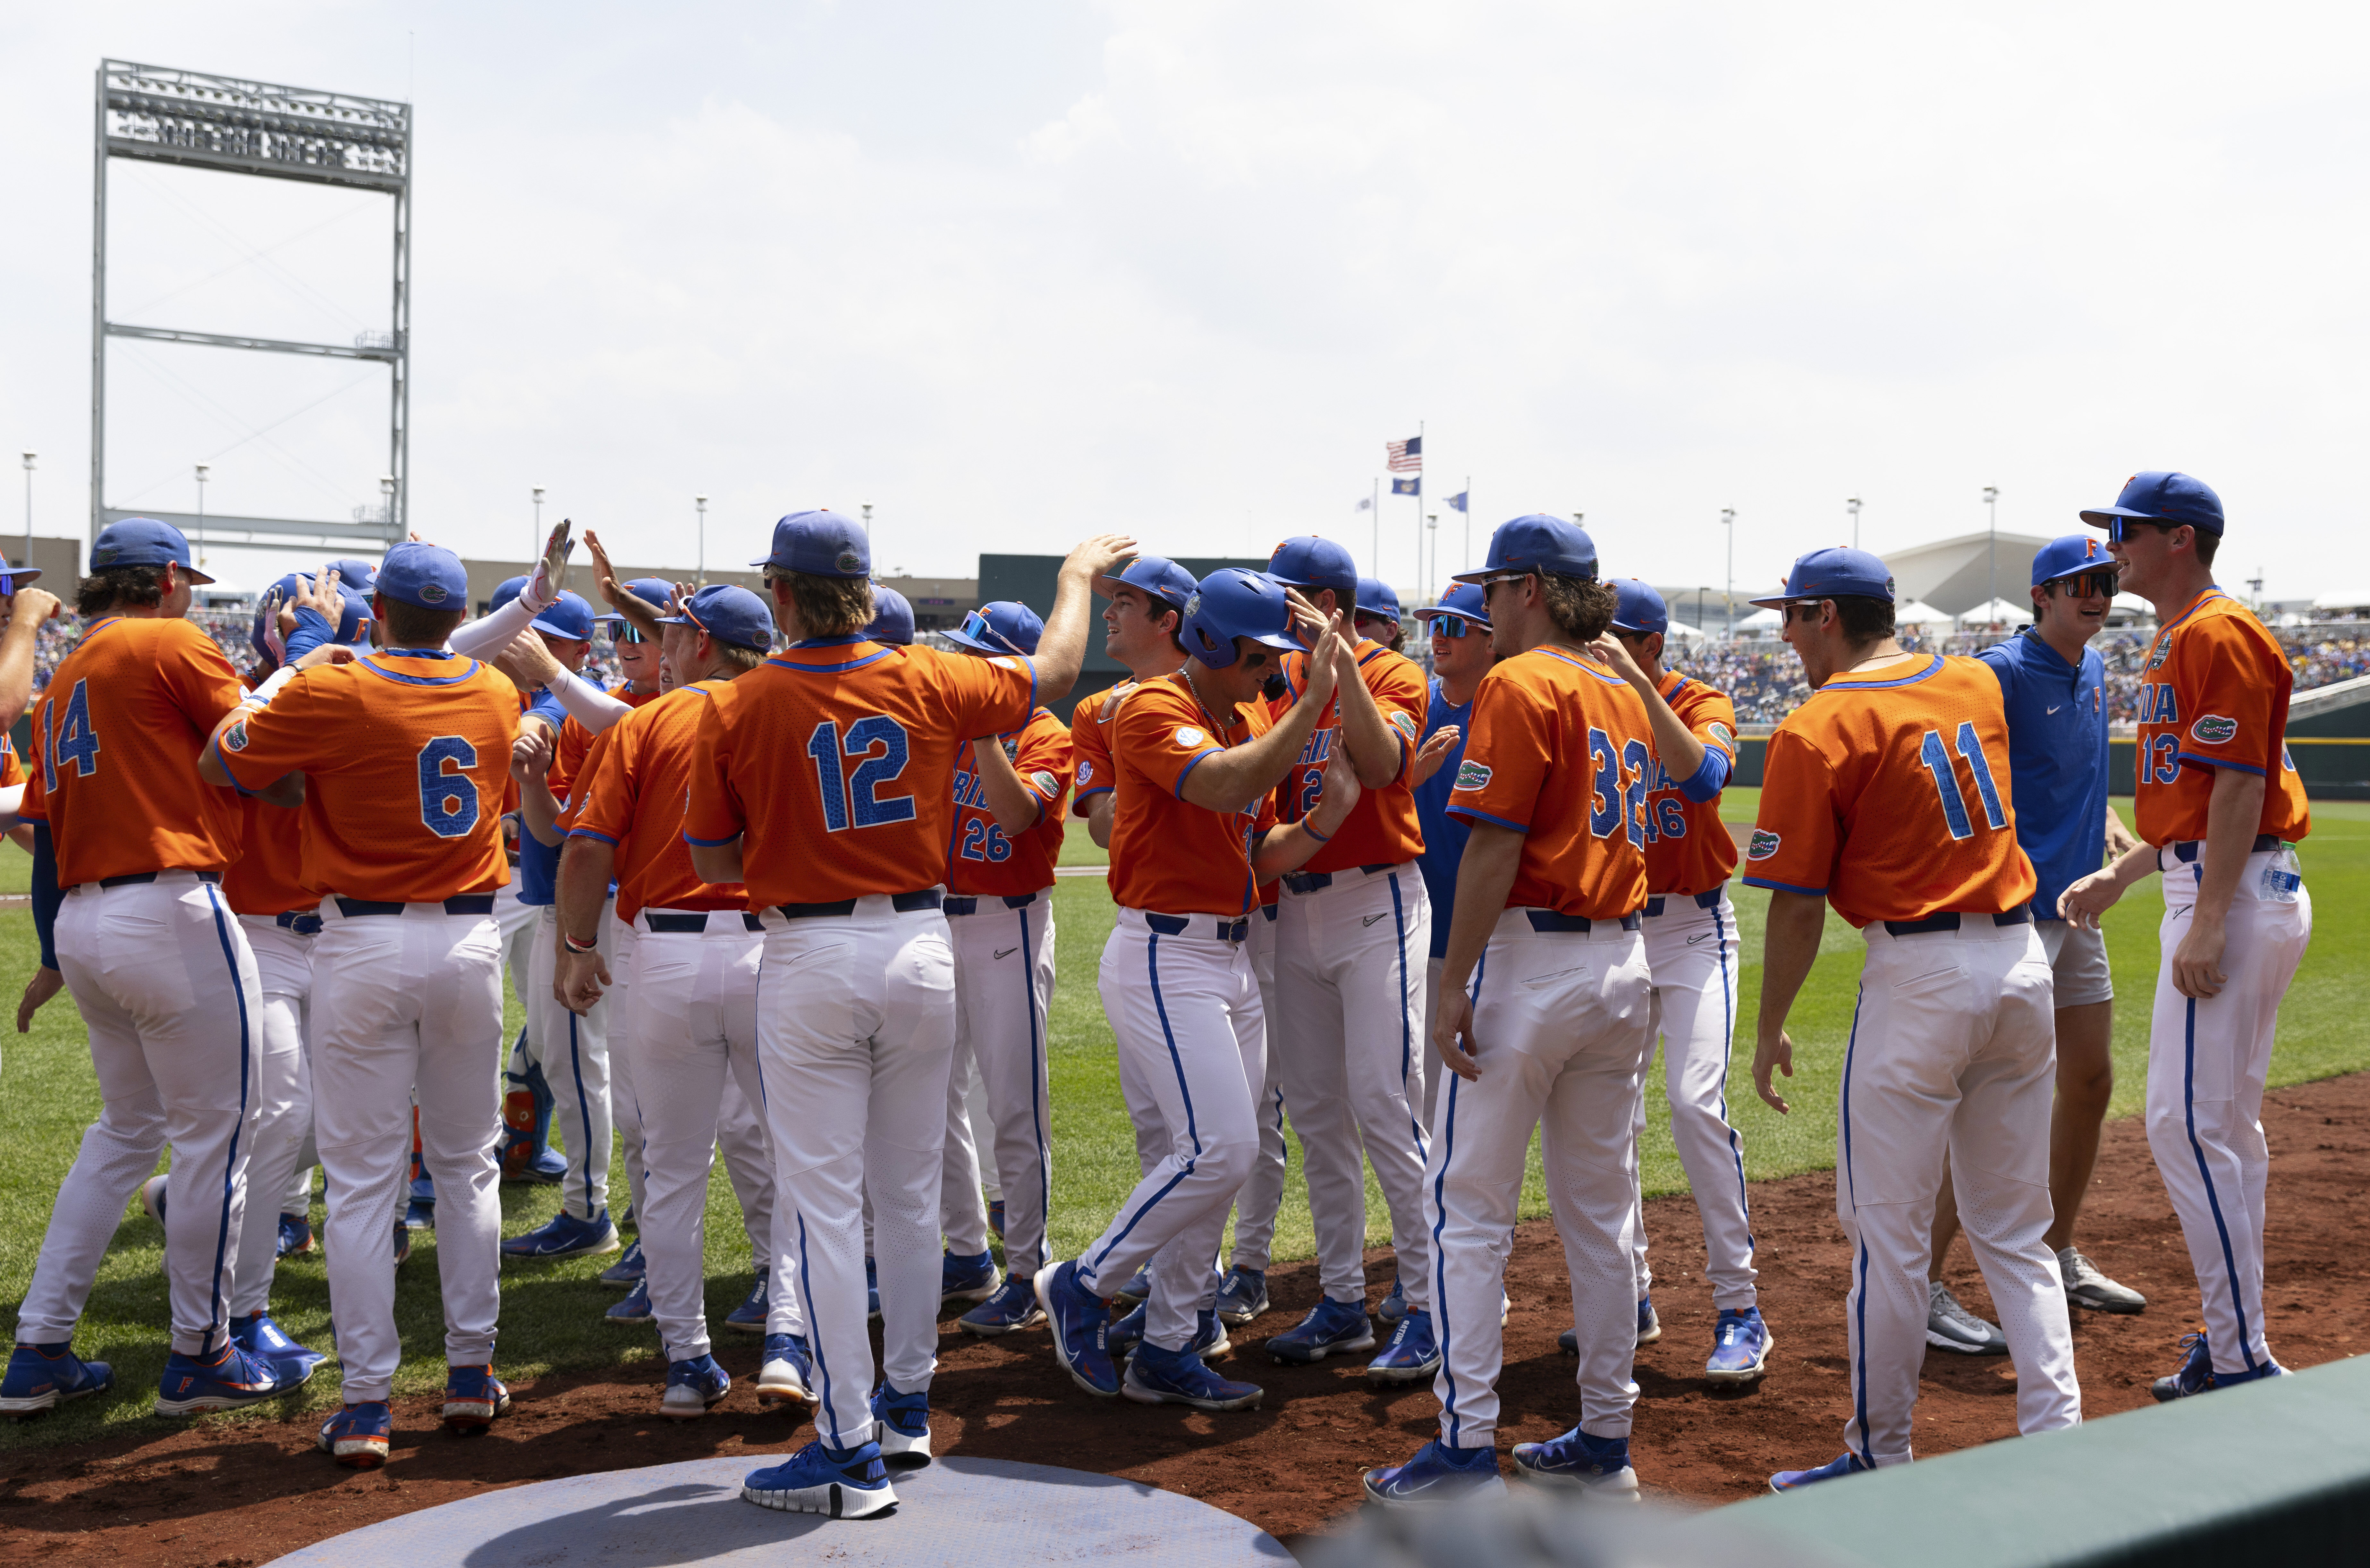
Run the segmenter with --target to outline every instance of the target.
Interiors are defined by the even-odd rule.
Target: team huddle
[[[759,1405],[814,1413],[815,1438],[744,1483],[754,1504],[856,1517],[893,1505],[892,1469],[926,1463],[940,1309],[977,1336],[1046,1329],[1059,1372],[1089,1395],[1230,1412],[1264,1396],[1210,1365],[1261,1313],[1291,1127],[1301,1142],[1323,1300],[1266,1347],[1285,1366],[1357,1355],[1378,1385],[1431,1382],[1439,1436],[1364,1481],[1376,1503],[1417,1505],[1504,1484],[1496,1444],[1507,1259],[1534,1129],[1570,1277],[1579,1416],[1561,1437],[1512,1447],[1516,1478],[1628,1499],[1636,1348],[1659,1337],[1637,1158],[1658,1043],[1674,1143],[1702,1219],[1715,1321],[1704,1378],[1749,1384],[1767,1372],[1743,1147],[1725,1101],[1737,1013],[1736,847],[1719,810],[1741,749],[1728,697],[1662,666],[1666,606],[1642,582],[1608,579],[1576,524],[1531,514],[1497,528],[1484,565],[1424,610],[1434,673],[1404,657],[1400,605],[1330,540],[1287,539],[1263,570],[1191,573],[1112,535],[1071,551],[1049,608],[987,604],[941,650],[915,644],[911,607],[873,582],[865,530],[823,510],[783,517],[762,562],[764,590],[616,582],[593,544],[604,612],[562,587],[569,528],[476,620],[461,560],[420,541],[284,582],[257,620],[263,663],[246,684],[186,614],[199,574],[172,526],[133,518],[101,532],[76,601],[88,628],[33,709],[31,755],[0,756],[0,801],[29,825],[44,968],[26,1009],[63,983],[85,1019],[105,1105],[58,1194],[0,1395],[20,1415],[113,1386],[71,1343],[106,1248],[135,1191],[165,1224],[171,1339],[159,1413],[245,1407],[302,1387],[321,1361],[269,1315],[275,1257],[305,1247],[316,1162],[343,1401],[318,1445],[342,1465],[383,1464],[394,1428],[395,1281],[413,1228],[433,1224],[446,1331],[445,1427],[481,1432],[511,1407],[493,1356],[503,1264],[615,1253],[616,1320],[652,1323],[668,1364],[660,1411],[695,1418],[731,1395],[704,1309],[707,1189],[722,1150],[758,1274],[728,1326],[764,1335]],[[1813,693],[1769,738],[1743,880],[1770,893],[1753,1076],[1771,1107],[1793,1065],[1785,1025],[1833,905],[1868,943],[1840,1091],[1836,1207],[1852,1251],[1846,1454],[1770,1481],[1779,1492],[1908,1459],[1919,1366],[1928,1348],[2014,1357],[2021,1431],[2079,1422],[2070,1309],[2142,1310],[2072,1243],[2107,1101],[2111,988],[2098,917],[2144,875],[2164,871],[2163,963],[2151,1023],[2147,1132],[2194,1262],[2204,1313],[2160,1400],[2277,1375],[2261,1312],[2267,1152],[2258,1117],[2278,1008],[2311,927],[2295,851],[2309,816],[2284,744],[2290,674],[2271,635],[2211,581],[2222,505],[2187,475],[2148,472],[2032,562],[2033,628],[1973,659],[1902,651],[1883,562],[1854,548],[1806,554],[1773,599]],[[1142,1179],[1076,1258],[1049,1251],[1054,865],[1077,824],[1107,849],[1115,920],[1098,970]],[[2110,810],[2099,628],[2119,590],[2157,606],[2138,747],[2135,839]],[[1367,1165],[1387,1206],[1398,1277],[1371,1318],[1363,1261]],[[1963,1224],[1997,1309],[1996,1328],[1950,1297],[1939,1260]],[[496,1188],[504,1177],[557,1182],[560,1214],[504,1240]],[[1096,596],[1122,684],[1051,712],[1078,679]],[[627,679],[605,692],[577,674],[605,620]],[[620,1147],[638,1239],[627,1249],[609,1213],[610,1149]],[[504,965],[529,1017],[504,1040]],[[18,587],[17,621],[57,605]]]

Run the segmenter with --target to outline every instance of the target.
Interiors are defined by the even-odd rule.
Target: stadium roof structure
[[[1894,575],[1897,598],[1923,601],[1950,616],[1962,617],[1995,596],[2010,601],[2029,585],[2033,556],[2049,539],[2002,531],[1996,536],[1982,531],[1884,553],[1882,558]],[[2019,612],[2030,619],[2029,609]]]

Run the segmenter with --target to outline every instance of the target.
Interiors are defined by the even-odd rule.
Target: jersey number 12
[[[836,832],[915,820],[917,805],[910,794],[881,799],[878,789],[901,776],[909,759],[909,737],[896,720],[873,714],[849,723],[843,742],[837,721],[825,720],[815,726],[805,751],[814,763],[827,831]],[[844,759],[859,759],[851,773]]]

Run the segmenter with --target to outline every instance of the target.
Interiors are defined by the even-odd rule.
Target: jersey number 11
[[[1948,751],[1939,731],[1925,732],[1920,757],[1934,781],[1950,832],[1954,840],[1967,839],[1973,831],[1964,797]],[[1977,787],[1990,830],[2006,826],[2005,813],[1988,761],[1972,721],[1962,721],[1955,733],[1955,750],[1967,762]]]

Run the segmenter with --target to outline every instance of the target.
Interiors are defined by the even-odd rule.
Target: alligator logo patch
[[[2238,732],[2238,723],[2234,718],[2209,714],[2199,718],[2192,726],[2192,737],[2203,744],[2222,744],[2235,738]]]
[[[1468,759],[1460,763],[1454,783],[1455,790],[1478,790],[1487,788],[1492,776],[1492,769],[1479,762]]]
[[[1778,852],[1781,844],[1781,836],[1776,832],[1756,828],[1753,833],[1749,842],[1747,853],[1748,859],[1757,861],[1770,858]]]

